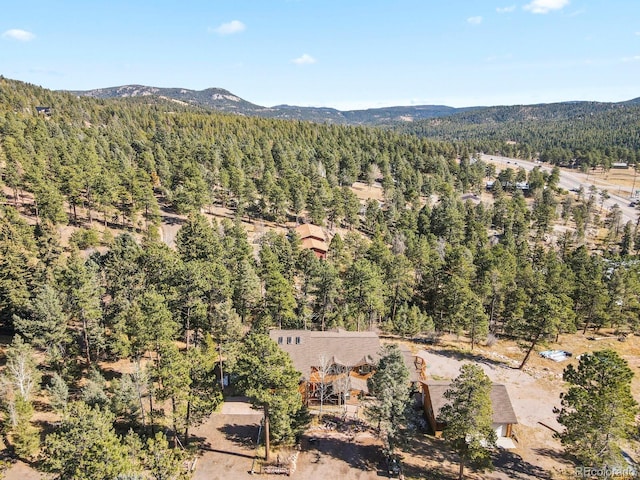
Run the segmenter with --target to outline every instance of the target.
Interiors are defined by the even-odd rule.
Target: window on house
[[[300,338],[299,336],[295,338],[295,343],[297,344],[301,344],[301,336]]]
[[[371,366],[369,365],[361,365],[359,368],[359,373],[362,374],[367,374],[371,372]]]
[[[278,344],[282,344],[283,342],[283,337],[278,337]]]
[[[291,344],[292,342],[292,337],[287,337],[287,341],[286,342],[287,344]]]

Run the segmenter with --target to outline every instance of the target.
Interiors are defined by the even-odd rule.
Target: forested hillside
[[[640,156],[640,107],[636,101],[618,103],[576,102],[536,105],[488,107],[455,114],[444,118],[425,120],[396,126],[398,131],[413,133],[427,138],[460,142],[475,150],[527,159],[538,158],[556,164],[581,166],[585,168],[599,166],[609,168],[613,162],[628,162],[635,165]]]
[[[548,104],[457,108],[438,105],[403,106],[344,111],[328,108],[304,107],[284,105],[265,107],[250,103],[225,90],[213,88],[200,91],[176,88],[160,88],[135,85],[129,85],[72,93],[103,99],[122,99],[173,100],[182,104],[216,111],[236,113],[241,115],[335,124],[380,126],[404,133],[414,134],[434,140],[455,142],[473,151],[479,151],[526,159],[539,158],[548,163],[584,168],[601,166],[608,170],[613,162],[636,163],[640,152],[640,99],[614,103],[592,102],[564,102]]]
[[[620,217],[598,208],[595,192],[581,192],[577,199],[557,189],[558,174],[505,170],[483,202],[464,193],[480,194],[496,170],[471,157],[463,145],[370,128],[322,125],[217,114],[154,99],[131,101],[82,98],[0,78],[0,169],[3,193],[0,208],[0,320],[7,344],[5,364],[23,366],[2,370],[3,435],[14,456],[25,459],[41,458],[38,467],[64,478],[101,478],[182,465],[180,456],[173,457],[162,433],[187,445],[191,430],[222,401],[214,370],[220,359],[231,371],[246,332],[265,333],[270,327],[324,329],[338,326],[353,330],[376,329],[406,337],[453,332],[469,337],[471,349],[490,334],[517,339],[523,346],[523,365],[539,343],[562,332],[613,327],[623,333],[637,331],[640,312],[640,268],[633,259],[637,253],[637,225],[620,225]],[[327,261],[302,248],[296,233],[271,230],[250,239],[243,224],[265,220],[284,227],[302,219],[325,227],[331,238]],[[171,211],[183,222],[173,250],[159,240],[160,211]],[[285,443],[293,440],[302,420],[273,412],[273,440]],[[357,180],[382,186],[383,200],[360,201],[351,186]],[[210,205],[229,207],[235,219],[218,220],[206,214]],[[77,230],[70,242],[62,241],[59,228],[67,223]],[[159,450],[168,459],[166,465],[153,464]],[[514,182],[528,181],[527,196]],[[127,365],[116,374],[105,365]],[[48,432],[51,422],[61,422],[53,434]],[[594,240],[601,252],[591,253]]]

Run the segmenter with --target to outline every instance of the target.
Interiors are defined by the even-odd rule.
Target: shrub
[[[70,240],[71,243],[76,245],[79,249],[83,250],[92,247],[97,246],[100,242],[99,236],[97,231],[93,229],[88,229],[82,228],[77,230],[71,235]]]

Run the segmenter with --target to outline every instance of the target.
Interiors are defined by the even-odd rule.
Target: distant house
[[[42,115],[49,116],[51,115],[51,107],[41,106],[36,106],[36,111],[37,113]]]
[[[611,168],[616,169],[628,169],[629,167],[628,163],[626,162],[613,162],[611,166]]]
[[[301,391],[306,404],[316,404],[320,401],[319,396],[323,395],[323,403],[337,403],[352,402],[360,396],[369,394],[367,381],[371,376],[379,358],[380,343],[378,335],[374,332],[349,332],[341,329],[329,331],[289,330],[274,329],[269,332],[270,338],[276,342],[281,349],[289,353],[296,369],[302,373],[301,384]]]
[[[310,224],[303,224],[294,229],[301,238],[301,243],[303,248],[312,250],[318,258],[325,259],[327,254],[328,248],[326,237],[322,228],[316,225]]]
[[[505,437],[511,437],[513,425],[518,423],[505,385],[499,384],[493,384],[490,396],[493,410],[492,420],[494,429],[498,438]],[[424,410],[430,425],[433,430],[436,437],[440,437],[445,426],[439,417],[442,407],[449,402],[445,397],[444,393],[451,388],[450,382],[434,381],[423,381],[423,400]]]

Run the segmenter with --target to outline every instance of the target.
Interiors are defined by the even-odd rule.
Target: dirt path
[[[46,478],[45,476],[31,467],[24,463],[18,460],[5,474],[5,480],[40,480]]]
[[[245,413],[237,414],[213,414],[209,420],[195,430],[194,435],[203,439],[203,454],[199,457],[192,480],[210,480],[249,479],[254,478],[250,473],[253,463],[255,451],[255,444],[262,414],[254,412],[250,414]]]

